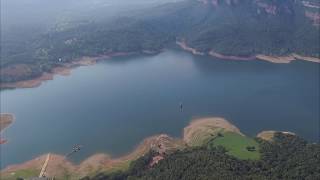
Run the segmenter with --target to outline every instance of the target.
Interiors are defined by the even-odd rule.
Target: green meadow
[[[227,133],[223,133],[219,136],[215,138],[208,144],[209,148],[215,147],[218,146],[222,146],[228,151],[227,154],[231,155],[240,159],[247,160],[256,160],[260,159],[259,144],[252,138],[247,137],[239,134],[230,132],[225,132]],[[252,151],[248,150],[248,146],[252,148]]]

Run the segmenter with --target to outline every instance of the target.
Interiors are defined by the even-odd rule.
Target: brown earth
[[[301,60],[313,62],[318,63],[320,63],[320,58],[318,57],[312,57],[299,55],[295,53],[285,56],[273,56],[260,54],[256,55],[248,56],[241,56],[225,55],[217,52],[213,50],[207,53],[210,55],[210,56],[225,60],[254,60],[256,59],[270,62],[275,63],[289,63],[296,60]],[[189,46],[187,44],[183,39],[182,41],[178,41],[176,42],[182,49],[192,53],[192,54],[197,55],[203,55],[207,54],[204,52],[201,52],[196,49]]]
[[[234,132],[243,135],[238,128],[226,120],[222,118],[200,118],[202,119],[198,119],[191,121],[191,122],[188,126],[184,128],[183,137],[183,139],[188,145],[195,146],[201,145],[205,143],[208,139],[212,139],[212,137],[214,137],[220,132]]]
[[[53,68],[50,72],[45,72],[40,76],[32,79],[9,83],[0,83],[0,89],[23,88],[32,88],[40,86],[44,81],[53,80],[55,75],[59,75],[66,76],[70,75],[72,69],[81,66],[87,66],[91,65],[96,64],[97,61],[105,59],[108,59],[112,57],[126,56],[131,55],[136,53],[119,52],[115,52],[117,53],[108,53],[105,55],[94,57],[81,57],[83,58],[76,59],[70,63],[64,63],[62,66]],[[4,68],[1,69],[1,74],[9,75],[19,77],[24,77],[29,76],[32,72],[31,68],[28,66],[24,64],[16,64],[18,65],[14,65]]]
[[[63,66],[54,68],[53,67],[52,72],[48,73],[49,72],[45,72],[39,77],[28,80],[26,80],[10,83],[1,83],[0,86],[1,89],[10,88],[32,88],[40,86],[44,81],[53,80],[55,75],[59,75],[66,76],[70,75],[71,71],[71,69],[80,66],[85,66],[95,64],[97,60],[97,57],[84,57],[80,59],[71,63],[65,63]],[[7,68],[5,68],[1,70],[2,73],[11,74],[15,76],[20,75],[18,74],[26,75],[25,72],[26,71],[21,68],[17,69],[18,68],[13,68],[10,66]],[[27,68],[23,65],[13,65],[15,66]]]
[[[267,131],[263,131],[258,134],[257,137],[267,141],[272,141],[275,134],[275,133],[279,132],[280,133],[292,135],[295,135],[295,133],[290,132],[278,131],[274,131],[271,130]]]
[[[109,155],[105,154],[96,154],[88,158],[78,165],[73,164],[63,156],[59,155],[51,155],[50,161],[49,161],[46,173],[47,177],[54,177],[57,179],[78,179],[82,177],[95,175],[100,172],[111,172],[119,170],[124,170],[128,168],[131,161],[135,160],[152,150],[159,153],[153,157],[153,158],[149,165],[151,167],[161,161],[165,156],[165,154],[169,154],[177,150],[181,150],[189,146],[197,146],[205,143],[208,138],[213,138],[222,132],[234,132],[243,135],[238,128],[223,118],[199,118],[201,119],[196,119],[190,122],[188,126],[184,128],[182,139],[173,138],[165,134],[156,135],[145,139],[135,148],[133,152],[118,158],[113,158]],[[46,154],[37,158],[22,164],[9,166],[2,170],[0,174],[3,179],[10,179],[11,175],[23,170],[33,170],[40,172],[42,166],[46,158]],[[275,131],[266,131],[258,134],[259,137],[266,140],[271,140]],[[290,132],[282,132],[286,134]]]
[[[237,128],[221,118],[207,118],[193,121],[185,130],[183,139],[173,138],[165,134],[158,135],[147,138],[137,146],[133,152],[118,158],[113,158],[109,155],[105,154],[96,154],[88,158],[78,165],[76,165],[67,160],[64,156],[58,155],[51,155],[46,174],[49,177],[63,178],[68,177],[72,177],[72,179],[78,179],[83,176],[96,174],[98,172],[111,172],[116,170],[125,169],[129,167],[130,162],[142,156],[151,150],[157,152],[161,157],[165,154],[171,153],[177,150],[181,150],[187,147],[187,142],[191,134],[197,134],[196,131],[201,131],[201,135],[205,135],[202,130],[207,126],[211,128],[226,129],[226,131],[231,131],[240,132]],[[2,177],[8,178],[13,173],[20,172],[18,171],[29,169],[35,170],[40,172],[42,166],[47,156],[44,155],[22,164],[9,166],[1,171]],[[155,156],[153,164],[157,163],[163,159]]]
[[[130,162],[142,156],[151,150],[153,150],[160,153],[165,152],[169,153],[174,151],[178,149],[182,149],[185,147],[185,143],[181,140],[170,137],[167,135],[163,134],[161,135],[153,136],[145,139],[133,152],[127,155],[117,158],[113,158],[106,154],[96,154],[88,158],[78,165],[73,164],[63,156],[59,155],[51,155],[50,161],[49,161],[46,173],[47,177],[55,177],[59,179],[63,179],[66,177],[72,177],[72,179],[78,179],[85,176],[99,172],[112,171],[120,169],[124,169],[128,168]],[[22,164],[9,166],[0,172],[3,178],[10,177],[10,175],[22,170],[29,169],[35,170],[40,172],[42,166],[46,159],[46,155],[42,155],[42,156]]]
[[[5,68],[2,68],[0,72],[0,74],[1,76],[6,75],[13,75],[19,77],[25,76],[31,74],[32,72],[32,70],[28,65],[24,64],[15,64],[17,65],[12,65]]]
[[[267,141],[272,141],[273,138],[275,133],[277,132],[275,131],[264,131],[260,132],[257,136],[257,137]]]
[[[308,61],[318,63],[320,63],[320,57],[312,57],[304,56],[293,53],[292,56],[296,58],[296,59]]]
[[[5,129],[12,124],[15,118],[13,114],[3,113],[1,114],[0,115],[0,145],[3,144],[7,143],[8,141],[6,139],[2,139],[2,134],[1,134],[4,129]]]
[[[188,46],[186,42],[184,40],[182,41],[177,41],[176,44],[178,45],[183,49],[189,52],[190,52],[195,55],[205,55],[205,53],[201,52],[194,48]]]
[[[240,56],[231,56],[225,55],[218,53],[213,50],[212,49],[209,53],[209,55],[214,57],[226,60],[254,60],[257,58],[254,56],[248,56],[246,57],[242,56],[244,57]]]
[[[257,59],[266,61],[274,63],[290,63],[292,61],[296,60],[295,57],[291,56],[292,55],[286,56],[272,56],[264,55],[258,54],[260,55],[256,55],[256,57]]]
[[[13,122],[15,118],[13,114],[2,113],[1,115],[0,113],[0,132],[1,132],[6,128]]]

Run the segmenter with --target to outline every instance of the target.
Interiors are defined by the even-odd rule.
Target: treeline
[[[312,21],[305,17],[305,10],[300,1],[294,2],[289,0],[271,2],[267,1],[265,3],[271,4],[277,7],[275,14],[268,13],[264,9],[249,1],[243,1],[239,5],[231,7],[225,5],[215,9],[213,8],[209,9],[206,17],[201,24],[193,29],[191,33],[187,36],[188,44],[203,51],[209,51],[212,49],[222,54],[231,55],[245,56],[257,54],[276,55],[286,55],[295,52],[305,55],[314,56],[319,56],[319,45],[320,41],[319,28],[312,25]]]
[[[83,179],[102,180],[133,180],[137,179],[154,180],[176,180],[181,179],[185,180],[192,179],[210,180],[217,179],[240,179],[265,180],[269,179],[290,180],[298,180],[307,179],[311,180],[320,179],[320,145],[308,143],[304,140],[296,136],[277,133],[274,138],[274,142],[270,142],[259,140],[261,147],[262,159],[256,161],[244,160],[240,160],[226,154],[225,148],[219,147],[210,150],[207,147],[189,148],[182,151],[178,151],[173,154],[167,156],[155,166],[151,168],[149,166],[150,161],[155,154],[151,152],[143,157],[132,163],[128,171],[108,174],[101,173],[94,177],[90,178],[88,177]]]
[[[69,61],[72,61],[82,56],[95,56],[113,52],[158,52],[163,49],[172,47],[177,39],[185,39],[189,45],[201,51],[207,51],[214,50],[219,53],[230,55],[246,56],[255,54],[284,55],[295,52],[305,55],[314,56],[319,56],[319,27],[313,26],[311,20],[305,17],[305,9],[300,1],[285,0],[281,1],[272,1],[273,5],[277,6],[276,14],[269,14],[252,0],[244,0],[235,5],[222,4],[218,7],[202,4],[195,0],[187,0],[175,3],[171,3],[137,13],[132,17],[117,18],[110,22],[90,22],[60,31],[53,31],[30,38],[28,32],[15,36],[5,37],[2,49],[1,66],[3,68],[17,64],[27,64],[34,72],[20,76],[16,76],[12,73],[1,73],[1,82],[9,82],[31,78]]]

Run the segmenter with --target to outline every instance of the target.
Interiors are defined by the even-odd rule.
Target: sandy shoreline
[[[229,56],[218,53],[213,50],[212,49],[209,53],[209,55],[214,57],[226,60],[241,60],[245,61],[252,60],[256,59],[256,56],[241,57],[239,56]]]
[[[4,89],[25,88],[34,88],[39,86],[45,81],[53,80],[55,75],[68,76],[71,74],[72,69],[76,68],[76,67],[93,65],[97,63],[97,61],[103,60],[105,59],[109,59],[113,57],[127,56],[135,54],[136,53],[119,52],[117,53],[108,53],[110,54],[94,57],[83,57],[69,63],[64,63],[62,66],[53,68],[50,72],[45,72],[40,76],[29,80],[25,80],[11,83],[0,83],[0,89]]]
[[[247,61],[256,59],[270,62],[275,63],[289,63],[296,60],[302,60],[311,62],[320,63],[320,58],[316,57],[303,56],[295,53],[290,54],[286,56],[273,56],[260,54],[249,56],[241,56],[225,55],[212,50],[207,53],[198,51],[194,48],[188,46],[185,41],[177,41],[176,44],[181,48],[186,51],[190,52],[195,55],[206,55],[206,54],[210,56],[225,60],[242,60]]]
[[[14,115],[9,113],[0,113],[0,132],[1,132],[11,125],[15,119]]]
[[[178,41],[175,43],[178,45],[183,49],[190,52],[195,55],[205,55],[205,53],[199,51],[194,48],[188,46],[185,42],[186,41],[180,41],[182,42]]]
[[[113,57],[126,56],[136,54],[136,53],[119,52],[117,53],[111,53],[106,55],[94,57],[83,57],[78,59],[78,60],[63,64],[63,66],[54,68],[53,67],[52,72],[45,72],[40,76],[29,80],[25,80],[11,83],[0,83],[0,89],[28,88],[33,88],[39,86],[45,81],[53,80],[55,75],[59,75],[66,76],[70,75],[72,69],[81,66],[87,66],[91,65],[96,64],[97,61],[104,59],[108,59]],[[207,55],[221,59],[226,60],[240,60],[244,61],[255,60],[257,59],[274,63],[289,63],[296,60],[302,60],[311,62],[320,63],[320,58],[314,57],[303,56],[295,53],[285,56],[273,56],[260,54],[251,56],[241,56],[225,55],[212,50],[207,53],[199,51],[196,49],[188,46],[185,41],[177,41],[176,44],[181,48],[186,51],[190,52],[195,55],[199,55],[202,56]],[[157,52],[144,50],[142,53],[149,55],[154,54]]]
[[[293,135],[294,137],[295,133],[284,131],[279,131],[269,130],[267,131],[263,131],[259,133],[258,133],[256,137],[260,138],[267,141],[272,141],[275,134],[280,132],[281,133],[289,135]]]
[[[47,175],[51,176],[59,177],[61,171],[61,164],[65,170],[66,169],[74,174],[75,173],[83,176],[89,173],[93,170],[100,170],[109,171],[116,170],[120,168],[127,168],[130,162],[142,156],[152,150],[159,153],[160,155],[165,153],[167,154],[173,152],[177,150],[186,148],[188,146],[197,146],[189,141],[194,136],[199,135],[199,131],[201,136],[206,136],[210,134],[211,136],[214,129],[224,129],[225,131],[229,131],[241,134],[240,130],[226,120],[222,118],[200,118],[192,121],[184,130],[182,138],[175,138],[168,136],[170,135],[163,134],[152,136],[145,139],[131,152],[126,155],[116,158],[112,158],[110,155],[101,153],[95,154],[89,157],[77,165],[66,159],[64,156],[55,154],[51,155],[51,160],[50,160],[48,169],[50,169]],[[2,170],[0,174],[9,175],[14,172],[25,169],[34,169],[39,170],[41,166],[45,159],[46,155],[42,155],[34,159],[21,164],[11,165]]]
[[[46,174],[49,177],[62,177],[65,171],[78,175],[73,179],[78,179],[87,175],[94,171],[114,171],[128,168],[131,161],[133,161],[146,154],[151,150],[153,150],[159,153],[164,152],[168,152],[177,150],[186,147],[183,141],[179,139],[173,138],[165,134],[161,134],[146,138],[130,153],[126,155],[122,156],[118,158],[112,158],[110,155],[102,153],[98,153],[91,156],[86,159],[79,164],[75,164],[68,160],[65,156],[56,154],[51,154],[51,156]],[[16,172],[22,170],[30,169],[35,170],[40,172],[41,167],[45,159],[46,155],[41,155],[41,156],[26,162],[19,164],[7,166],[5,169],[1,170],[0,175],[7,177]],[[159,144],[161,144],[161,149],[157,149]]]
[[[263,60],[268,61],[274,63],[289,63],[296,60],[302,60],[316,63],[320,63],[320,58],[304,56],[294,53],[291,54],[286,56],[274,56],[260,55],[256,55],[256,58],[260,60]]]
[[[169,154],[177,150],[181,150],[187,147],[198,146],[206,142],[207,138],[212,138],[212,136],[216,136],[221,132],[233,132],[245,136],[245,135],[241,133],[239,129],[228,121],[222,118],[209,117],[207,118],[203,118],[192,120],[189,125],[183,129],[183,138],[173,138],[166,134],[162,134],[149,137],[145,139],[129,154],[116,158],[112,158],[110,155],[102,153],[98,153],[91,156],[86,159],[79,164],[75,164],[70,161],[61,155],[51,154],[51,158],[46,173],[47,177],[53,177],[60,178],[64,176],[66,172],[73,175],[72,179],[78,179],[87,175],[93,172],[111,172],[119,170],[124,170],[129,167],[130,162],[135,160],[152,150],[158,153],[152,160],[149,165],[151,166],[160,161],[165,157],[164,154]],[[46,155],[42,155],[32,160],[16,165],[11,165],[0,171],[1,177],[9,177],[17,172],[25,170],[33,170],[37,172],[40,172],[41,167],[46,158]],[[256,136],[270,141],[276,131],[263,131]]]
[[[40,86],[44,81],[46,81],[53,80],[55,75],[58,75],[67,76],[71,74],[71,70],[76,67],[82,66],[91,65],[96,63],[97,58],[96,58],[85,57],[77,61],[71,63],[67,63],[60,67],[56,67],[52,69],[52,72],[45,72],[39,77],[33,79],[20,81],[11,83],[1,83],[0,86],[1,89],[23,88],[32,88]]]
[[[8,141],[6,139],[2,139],[1,137],[1,133],[7,128],[14,122],[15,118],[13,114],[5,113],[0,113],[0,145],[3,144],[7,143]]]

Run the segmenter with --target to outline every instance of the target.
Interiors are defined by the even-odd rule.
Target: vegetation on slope
[[[39,175],[40,171],[31,169],[24,169],[26,170],[21,170],[14,173],[11,176],[1,177],[8,180],[19,180],[22,178],[20,177],[28,178],[37,177]]]
[[[299,179],[307,179],[311,180],[320,178],[320,168],[318,165],[320,162],[320,145],[307,143],[305,140],[293,135],[280,133],[276,133],[272,142],[259,140],[261,156],[261,160],[241,160],[229,155],[223,147],[219,146],[212,148],[208,148],[205,146],[194,148],[188,148],[182,151],[178,151],[173,154],[169,155],[163,160],[153,167],[149,167],[149,163],[154,154],[150,153],[143,157],[132,163],[128,171],[109,174],[100,174],[92,178],[87,177],[86,179],[103,180],[116,180],[128,179],[132,180],[137,179],[157,179],[161,180],[164,179],[168,180],[185,179],[185,180],[192,179],[286,179],[290,180]]]
[[[193,121],[184,130],[184,135],[183,140],[179,139],[175,139],[165,135],[154,136],[146,139],[135,151],[127,156],[112,159],[108,156],[104,154],[97,154],[87,159],[78,165],[74,165],[62,156],[55,155],[51,157],[46,173],[47,177],[54,177],[57,179],[77,179],[81,178],[98,180],[103,179],[119,180],[132,179],[165,179],[169,180],[184,179],[295,179],[309,179],[311,180],[320,178],[320,168],[318,165],[320,162],[320,145],[309,143],[291,133],[283,132],[272,132],[272,139],[265,140],[261,138],[252,139],[243,135],[235,126],[220,118],[206,118]],[[40,171],[46,156],[43,156],[22,164],[9,167],[2,171],[0,175],[4,179],[11,179],[15,177],[27,177],[34,176],[35,172]],[[200,135],[206,137],[201,139]],[[192,138],[195,134],[196,138]]]
[[[254,1],[248,0],[242,0],[235,4],[221,3],[217,6],[203,4],[195,0],[186,0],[181,2],[171,3],[137,13],[131,17],[124,17],[106,22],[90,22],[78,25],[62,30],[49,32],[39,36],[20,39],[21,35],[7,37],[3,37],[1,82],[13,82],[33,78],[38,76],[45,72],[51,71],[53,67],[62,66],[67,62],[73,61],[82,56],[95,56],[107,54],[114,52],[134,52],[138,53],[147,52],[156,53],[175,44],[176,40],[183,39],[192,47],[201,51],[208,52],[212,50],[227,55],[246,56],[254,54],[281,55],[296,52],[303,55],[314,56],[319,56],[319,27],[314,26],[311,20],[304,15],[306,10],[301,1],[286,0],[269,2],[265,0]],[[271,13],[259,6],[257,2],[277,7],[276,13]],[[32,32],[26,32],[23,37],[27,37]]]
[[[255,160],[260,159],[259,144],[254,139],[244,136],[240,135],[236,133],[226,132],[228,133],[222,133],[217,137],[208,143],[208,149],[212,149],[216,147],[221,146],[225,148],[227,152],[227,154],[231,155],[239,159],[246,159]]]

